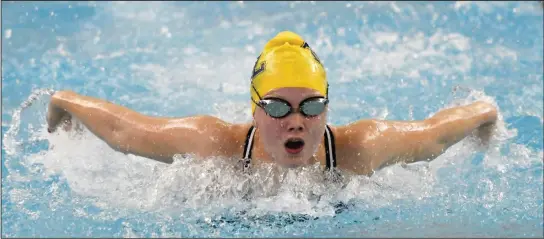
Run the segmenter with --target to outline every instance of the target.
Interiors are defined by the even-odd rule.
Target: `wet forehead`
[[[312,97],[321,96],[325,97],[317,91],[312,89],[295,87],[291,87],[287,88],[282,88],[270,91],[267,95],[262,98],[272,97],[279,98],[280,98],[285,100],[295,105],[298,104],[305,99]]]

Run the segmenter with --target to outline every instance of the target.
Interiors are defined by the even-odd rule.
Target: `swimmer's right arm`
[[[172,163],[174,154],[194,154],[201,157],[218,156],[234,156],[239,149],[228,145],[237,145],[231,133],[233,125],[211,116],[199,116],[183,118],[163,118],[146,116],[130,109],[101,99],[80,95],[70,91],[59,91],[52,96],[47,115],[48,129],[52,133],[59,124],[64,115],[68,114],[76,118],[84,124],[91,132],[104,141],[112,148],[117,151],[145,157],[167,163]]]

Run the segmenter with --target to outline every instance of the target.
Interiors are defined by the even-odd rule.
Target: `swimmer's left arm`
[[[410,163],[420,161],[431,161],[443,153],[451,146],[460,141],[476,129],[486,128],[497,120],[497,110],[493,105],[483,102],[476,102],[468,105],[442,110],[430,118],[420,121],[413,121],[409,122],[372,120],[360,121],[350,127],[355,128],[354,132],[361,132],[356,137],[351,137],[358,140],[350,140],[354,152],[363,157],[358,157],[365,166],[359,169],[365,174],[370,174],[375,170],[385,166],[401,162]]]

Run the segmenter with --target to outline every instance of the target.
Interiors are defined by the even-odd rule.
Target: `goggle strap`
[[[259,98],[259,100],[262,100],[262,98],[256,89],[253,83],[251,83],[251,85],[253,89]],[[253,98],[252,99],[253,101]]]

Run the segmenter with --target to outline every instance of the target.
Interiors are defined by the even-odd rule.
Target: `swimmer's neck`
[[[311,157],[306,160],[292,163],[288,163],[290,160],[277,160],[270,154],[265,150],[264,144],[261,136],[257,127],[255,134],[254,143],[252,151],[252,155],[251,160],[252,164],[275,164],[287,168],[293,168],[307,166],[315,164],[320,162],[317,155],[322,145],[319,145],[313,153]]]

